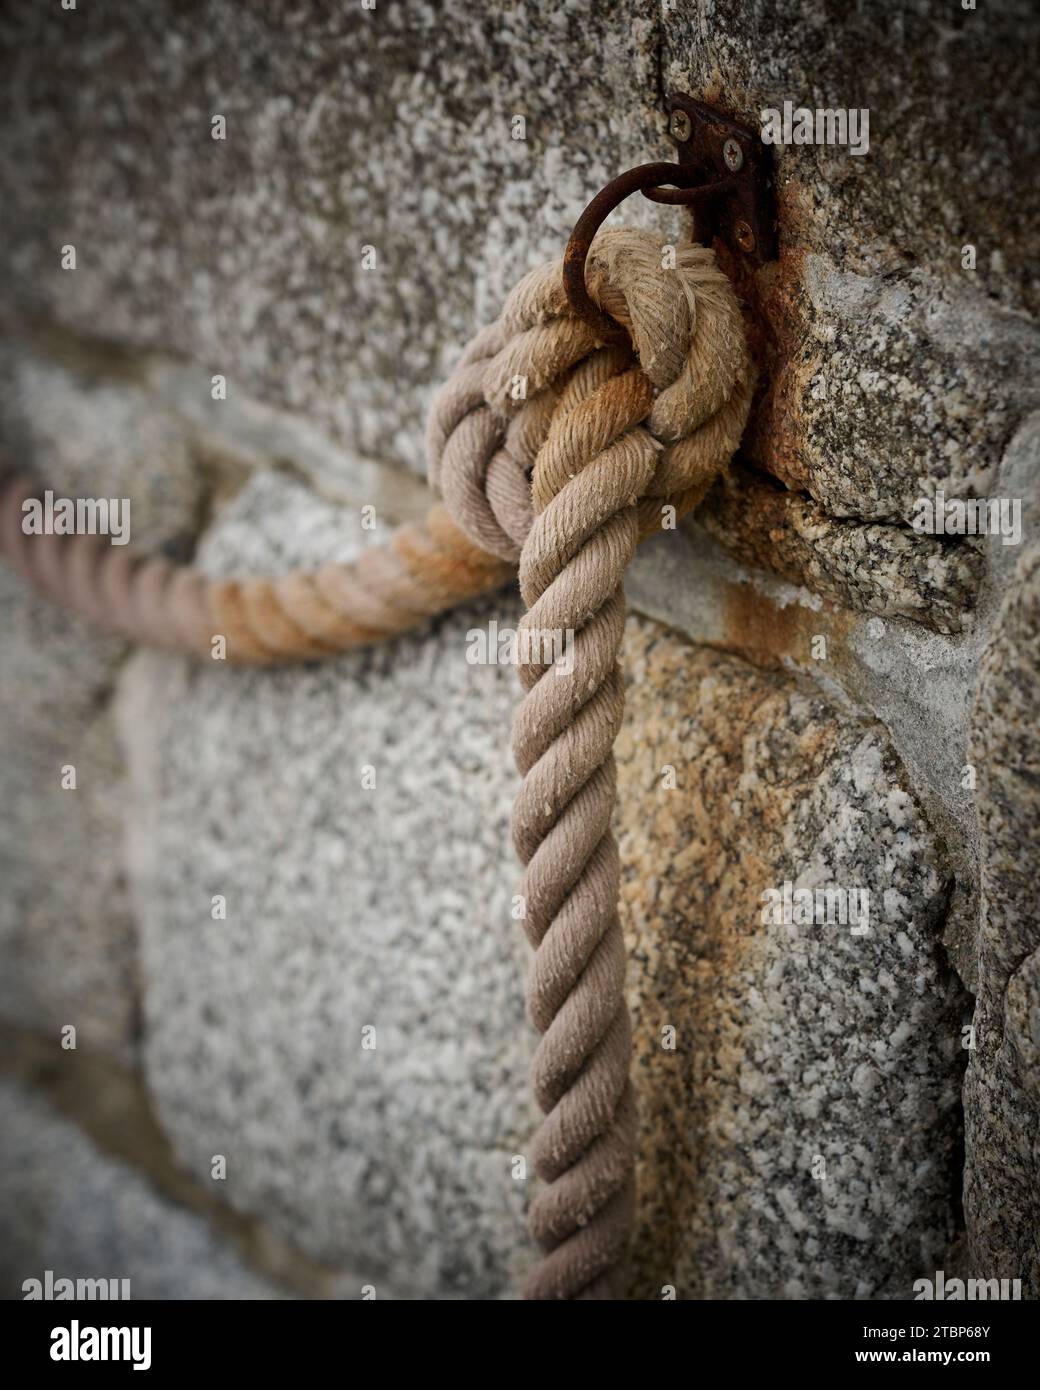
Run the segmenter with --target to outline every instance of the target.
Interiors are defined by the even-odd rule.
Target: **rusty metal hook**
[[[725,178],[697,184],[705,175],[689,165],[667,162],[653,162],[636,167],[623,173],[606,185],[586,207],[575,224],[564,253],[563,280],[568,300],[576,315],[584,321],[605,341],[615,341],[626,336],[624,328],[595,304],[588,292],[585,277],[586,260],[593,240],[605,218],[628,197],[637,192],[657,202],[673,204],[690,204],[708,199],[728,189],[733,181]]]

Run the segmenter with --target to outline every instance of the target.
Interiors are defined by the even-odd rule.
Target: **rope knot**
[[[674,246],[638,228],[601,231],[590,251],[586,270],[591,297],[629,332],[629,347],[604,347],[590,328],[573,314],[564,291],[561,261],[531,271],[509,295],[499,320],[472,341],[453,375],[434,399],[426,435],[430,484],[441,492],[455,521],[473,542],[509,563],[517,563],[535,515],[594,455],[629,434],[651,467],[641,469],[636,492],[641,535],[660,528],[662,505],[671,504],[680,516],[694,506],[735,450],[746,421],[753,381],[736,295],[708,247]],[[576,366],[596,358],[596,394],[581,402],[565,402],[567,442],[545,448]]]
[[[671,247],[645,231],[611,230],[598,235],[586,266],[591,297],[628,331],[627,345],[605,344],[569,308],[559,262],[531,272],[511,293],[498,322],[476,339],[432,407],[428,435],[429,473],[457,525],[474,543],[518,565],[526,632],[572,634],[574,659],[567,674],[537,656],[520,662],[518,673],[526,693],[513,722],[513,753],[523,779],[512,813],[512,838],[523,869],[524,929],[535,951],[528,987],[529,1016],[542,1035],[533,1063],[534,1092],[545,1117],[532,1151],[541,1186],[531,1205],[531,1229],[544,1254],[526,1285],[531,1298],[600,1298],[618,1294],[633,1211],[635,1111],[629,1071],[631,1032],[624,996],[625,949],[618,909],[619,865],[611,828],[616,782],[612,748],[624,713],[624,683],[616,660],[624,626],[623,576],[640,537],[661,526],[664,504],[681,513],[694,505],[735,450],[746,419],[752,379],[736,297],[709,249]]]

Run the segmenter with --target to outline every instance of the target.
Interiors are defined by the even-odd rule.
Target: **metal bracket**
[[[767,151],[756,133],[726,118],[709,106],[675,92],[668,97],[669,132],[678,150],[678,163],[658,162],[636,166],[610,181],[585,208],[572,230],[564,255],[563,282],[571,309],[605,342],[625,339],[626,331],[592,300],[585,282],[585,265],[593,241],[604,220],[624,199],[637,192],[651,200],[672,205],[686,204],[694,217],[694,239],[708,245],[717,236],[753,267],[778,257],[777,219]]]
[[[731,120],[710,106],[679,93],[670,93],[665,101],[670,114],[669,135],[676,145],[678,164],[691,172],[691,182],[705,189],[705,195],[696,200],[696,239],[707,245],[716,236],[757,265],[778,257],[777,213],[768,152],[758,133]],[[684,200],[665,190],[647,190],[645,195],[657,201],[676,202]]]

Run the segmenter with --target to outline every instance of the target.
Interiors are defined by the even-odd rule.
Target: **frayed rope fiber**
[[[99,537],[26,536],[22,530],[22,503],[36,491],[25,476],[10,476],[0,492],[0,551],[13,567],[56,600],[113,632],[147,643],[206,655],[216,634],[225,636],[228,660],[246,665],[317,659],[394,636],[473,595],[500,587],[518,566],[528,634],[575,633],[572,669],[532,660],[518,667],[525,693],[513,722],[512,747],[523,780],[512,811],[512,838],[523,867],[524,926],[535,952],[527,990],[529,1013],[540,1034],[532,1081],[544,1118],[534,1143],[534,1165],[542,1184],[531,1206],[531,1229],[543,1255],[524,1288],[531,1299],[622,1298],[634,1207],[635,1110],[630,1079],[631,1031],[624,995],[626,957],[618,910],[619,860],[611,823],[617,788],[613,749],[625,703],[618,656],[625,616],[623,578],[638,541],[693,508],[735,452],[747,418],[754,379],[736,296],[709,249],[688,245],[671,251],[649,232],[622,228],[599,233],[585,270],[592,298],[628,331],[629,344],[604,346],[568,306],[559,262],[532,271],[510,294],[500,319],[476,337],[433,402],[427,432],[429,482],[442,498],[422,523],[399,528],[388,543],[348,563],[279,578],[209,579],[197,570],[107,547]]]

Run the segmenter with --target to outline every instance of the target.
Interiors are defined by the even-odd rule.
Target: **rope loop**
[[[753,378],[735,293],[707,247],[671,246],[644,230],[601,231],[589,249],[585,280],[601,316],[575,315],[560,262],[532,271],[510,293],[497,326],[477,338],[432,405],[427,436],[429,476],[462,533],[506,562],[518,564],[526,627],[543,636],[525,650],[557,650],[570,633],[575,655],[568,674],[540,661],[519,666],[525,693],[513,725],[513,753],[523,780],[513,806],[512,840],[523,867],[524,928],[535,950],[528,990],[529,1014],[541,1037],[534,1059],[532,1086],[545,1117],[534,1143],[534,1163],[543,1185],[532,1203],[530,1225],[543,1256],[525,1286],[530,1299],[621,1297],[634,1207],[635,1104],[630,1079],[631,1031],[624,996],[625,950],[618,910],[619,864],[611,823],[615,800],[614,744],[624,709],[623,682],[617,659],[624,623],[623,574],[640,538],[662,528],[666,506],[681,515],[695,505],[737,448],[747,418]],[[624,328],[625,342],[596,328],[604,315]]]
[[[588,288],[595,302],[627,331],[628,342],[605,361],[606,375],[619,376],[634,365],[645,380],[647,407],[640,420],[658,452],[656,466],[640,495],[640,535],[660,529],[664,504],[674,506],[678,517],[692,508],[736,450],[747,416],[754,379],[736,296],[709,247],[674,246],[640,229],[607,229],[594,240],[587,261]],[[497,324],[474,341],[459,368],[435,396],[426,433],[430,484],[441,492],[455,521],[472,541],[514,564],[533,519],[530,497],[543,497],[559,484],[531,477],[561,391],[575,366],[603,346],[603,339],[572,311],[564,285],[562,261],[533,270],[511,291]],[[612,407],[615,391],[609,391],[573,425],[576,430]]]

